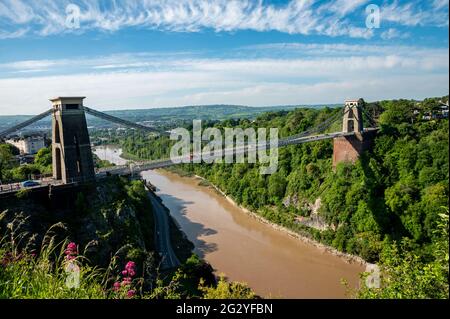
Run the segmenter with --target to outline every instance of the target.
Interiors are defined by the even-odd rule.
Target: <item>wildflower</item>
[[[133,261],[129,261],[126,265],[125,268],[127,271],[134,270],[135,270],[135,263]]]
[[[122,285],[125,285],[123,286],[131,284],[132,280],[132,278],[130,277],[125,277],[122,282]]]
[[[130,298],[134,297],[136,293],[135,290],[129,290],[127,293],[127,297]]]
[[[115,282],[113,285],[113,289],[116,291],[120,290],[121,284],[119,282]]]
[[[132,261],[128,261],[130,262],[127,262],[124,268],[121,272],[121,274],[123,277],[121,282],[115,282],[113,286],[113,291],[117,291],[122,287],[127,287],[128,291],[127,296],[131,298],[135,295],[135,290],[131,289],[132,282],[133,278],[136,274],[136,264]]]
[[[73,242],[72,242],[68,244],[67,249],[73,251],[77,251],[77,245]]]
[[[76,258],[76,256],[78,253],[77,249],[77,245],[73,242],[72,242],[68,244],[65,251],[67,261],[68,260],[72,260]]]

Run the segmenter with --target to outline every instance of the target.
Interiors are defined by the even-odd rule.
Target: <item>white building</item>
[[[43,136],[40,136],[36,135],[34,136],[28,136],[21,138],[15,138],[7,140],[6,142],[18,148],[21,154],[35,154],[41,149],[45,147],[45,140]]]

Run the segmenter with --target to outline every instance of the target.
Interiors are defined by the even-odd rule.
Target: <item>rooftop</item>
[[[87,97],[79,96],[77,97],[73,96],[71,97],[56,97],[49,100],[53,102],[61,100],[67,100],[82,99],[82,100],[86,98]]]

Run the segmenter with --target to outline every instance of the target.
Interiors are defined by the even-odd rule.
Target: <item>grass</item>
[[[103,298],[107,298],[107,291],[102,283],[103,279],[103,275],[100,270],[83,264],[83,257],[79,256],[73,260],[65,260],[62,252],[58,253],[55,251],[57,246],[52,241],[42,249],[39,257],[31,253],[17,253],[4,246],[0,249],[0,258],[1,262],[0,271],[0,298],[21,299],[35,298],[42,299],[57,299],[72,298],[82,299]],[[69,269],[79,269],[79,272],[74,272]]]
[[[73,251],[68,251],[69,244],[67,239],[60,243],[55,242],[57,228],[66,228],[62,223],[55,224],[48,230],[43,238],[41,246],[37,253],[33,250],[27,250],[28,244],[34,238],[25,232],[17,233],[21,226],[14,222],[7,224],[7,230],[5,236],[0,239],[0,299],[90,299],[123,298],[127,297],[128,291],[138,284],[139,279],[116,292],[111,286],[120,277],[114,276],[117,267],[114,256],[107,269],[92,267],[87,259],[78,253],[78,247]],[[4,212],[0,216],[0,220],[4,217]]]

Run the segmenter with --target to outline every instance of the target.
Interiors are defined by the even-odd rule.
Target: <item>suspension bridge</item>
[[[167,167],[191,160],[195,154],[174,159],[164,159],[149,161],[131,162],[126,165],[117,166],[95,170],[92,155],[91,145],[87,128],[85,113],[120,125],[128,128],[160,135],[170,135],[166,132],[104,113],[83,105],[84,97],[59,97],[51,100],[52,108],[19,124],[0,132],[0,139],[4,139],[8,136],[48,116],[52,116],[52,157],[53,177],[38,187],[44,187],[79,183],[92,181],[107,175],[121,175],[136,174],[142,171]],[[220,159],[224,156],[230,155],[234,156],[247,153],[252,146],[258,151],[264,151],[270,149],[329,139],[334,139],[333,156],[333,166],[342,161],[355,161],[363,151],[369,147],[373,134],[377,130],[376,123],[364,107],[364,101],[360,99],[347,101],[341,110],[321,123],[301,133],[280,139],[276,144],[271,142],[238,148],[223,149],[218,155],[209,155],[210,160]],[[11,192],[16,191],[20,184],[1,185],[0,192]],[[323,133],[338,121],[342,121],[342,130],[337,132]],[[363,128],[363,116],[368,121],[369,127]]]

